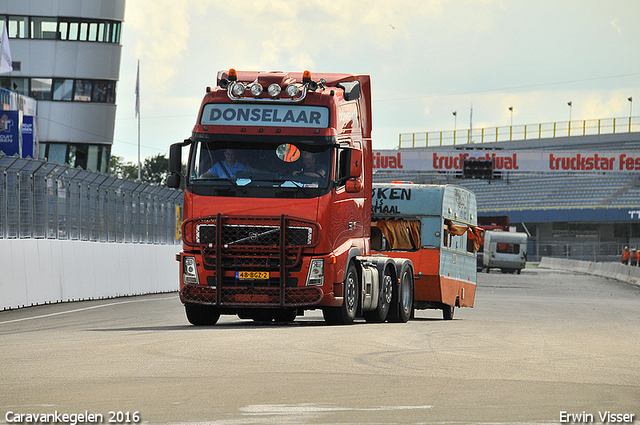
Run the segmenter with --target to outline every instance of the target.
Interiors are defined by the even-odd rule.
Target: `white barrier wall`
[[[2,310],[49,303],[177,291],[179,283],[179,263],[175,261],[175,256],[181,249],[181,245],[164,245],[109,243],[40,239],[1,239],[0,244],[0,306]]]
[[[636,286],[640,286],[640,267],[630,266],[619,263],[602,263],[585,261],[543,257],[540,262],[539,267],[565,270],[594,275],[619,280]]]

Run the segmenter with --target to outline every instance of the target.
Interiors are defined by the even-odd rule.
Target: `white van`
[[[511,273],[516,272],[519,274],[526,264],[527,244],[527,234],[518,232],[490,231],[486,231],[484,237],[484,245],[483,266],[488,274],[491,268],[500,268],[503,273],[509,272]]]

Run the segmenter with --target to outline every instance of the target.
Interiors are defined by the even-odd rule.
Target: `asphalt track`
[[[352,326],[327,326],[319,312],[310,311],[291,324],[259,324],[225,315],[216,326],[200,328],[189,326],[176,293],[52,305],[0,312],[0,423],[28,423],[29,415],[54,414],[49,423],[72,423],[74,414],[102,415],[102,421],[90,418],[91,423],[131,423],[135,418],[144,423],[285,424],[562,424],[570,415],[588,415],[576,422],[600,423],[599,414],[632,415],[637,424],[640,413],[640,288],[611,280],[529,267],[522,274],[480,273],[475,308],[456,309],[454,321],[442,321],[440,311],[417,311],[415,319],[406,324],[367,324],[361,321]]]

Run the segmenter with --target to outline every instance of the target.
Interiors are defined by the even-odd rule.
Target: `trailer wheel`
[[[399,323],[406,323],[411,316],[413,308],[413,273],[412,268],[409,264],[405,263],[402,267],[399,278],[398,291],[394,291],[394,297],[391,306],[389,321]]]
[[[443,310],[442,308],[443,314],[443,319],[446,320],[452,320],[454,316],[455,308],[455,306],[444,305]]]
[[[329,324],[347,325],[353,323],[358,309],[359,293],[358,277],[357,270],[354,264],[350,262],[344,282],[343,302],[341,307],[332,307],[323,309],[323,314],[325,321]]]
[[[220,317],[220,312],[216,307],[212,306],[196,304],[185,304],[185,310],[187,318],[190,323],[195,326],[202,326],[215,325]]]
[[[379,294],[378,304],[376,309],[372,311],[363,312],[364,317],[367,322],[378,323],[383,323],[386,319],[388,315],[393,296],[393,285],[394,287],[393,277],[390,270],[386,268],[383,275],[382,282]]]

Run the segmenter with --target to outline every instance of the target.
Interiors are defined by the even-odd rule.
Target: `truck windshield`
[[[192,147],[189,168],[189,184],[194,185],[219,186],[246,188],[265,186],[272,187],[302,189],[309,188],[326,189],[331,181],[333,170],[331,159],[332,144],[320,143],[316,140],[286,138],[274,139],[261,138],[260,141],[240,141],[236,140],[196,141]]]

